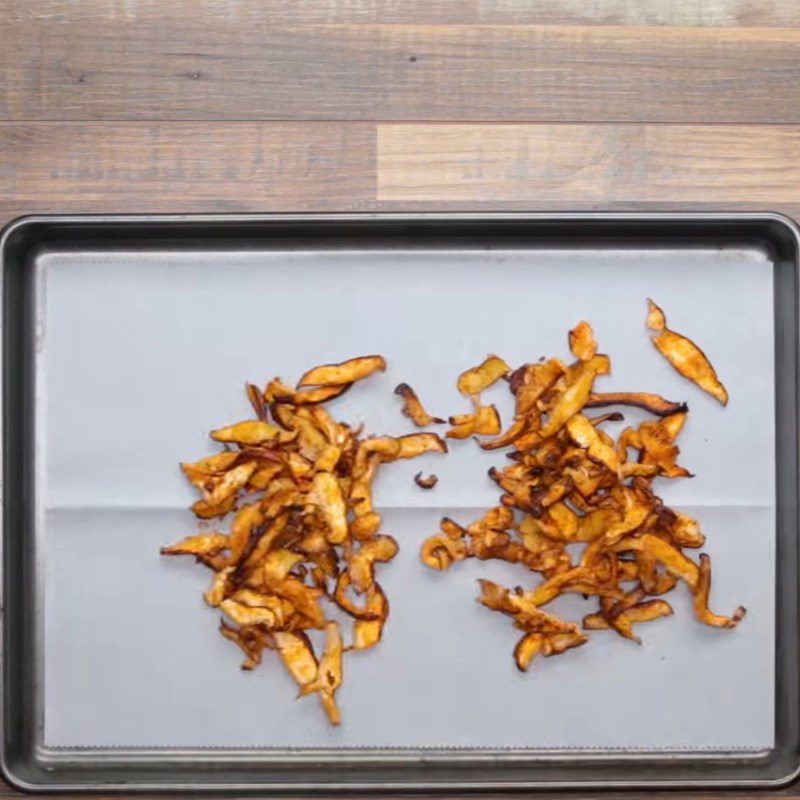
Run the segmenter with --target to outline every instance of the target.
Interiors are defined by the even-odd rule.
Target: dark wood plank
[[[92,22],[100,14],[123,18],[152,15],[156,7],[162,19],[172,25],[180,25],[193,18],[226,19],[278,24],[364,24],[522,24],[545,25],[659,25],[684,26],[781,27],[800,27],[800,4],[793,0],[626,0],[437,0],[315,0],[311,3],[286,0],[203,0],[164,3],[157,0],[112,0],[76,3],[72,0],[53,0],[25,3],[14,0],[0,0],[4,20],[33,20],[45,17],[70,18],[75,21]]]
[[[356,209],[374,197],[374,135],[372,126],[335,123],[174,123],[170,124],[40,123],[36,124],[0,124],[0,217],[5,221],[20,214],[38,212],[291,211],[329,208]]]
[[[13,19],[6,25],[0,65],[0,118],[11,120],[231,120],[260,119],[399,120],[749,122],[800,122],[800,28],[530,25],[276,24],[251,5],[238,14],[238,5],[217,9],[218,14],[177,15],[168,9],[177,4],[148,2],[113,5],[109,14],[105,0],[86,0],[80,15],[55,14]],[[97,12],[89,24],[81,18],[88,8]]]

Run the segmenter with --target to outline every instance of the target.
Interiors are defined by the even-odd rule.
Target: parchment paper
[[[42,296],[37,410],[45,535],[45,743],[52,746],[591,747],[662,749],[760,749],[774,744],[775,453],[772,266],[758,249],[668,251],[543,251],[266,253],[52,254],[40,259]],[[274,657],[251,674],[239,671],[240,652],[216,633],[218,615],[200,597],[210,574],[191,560],[159,557],[158,547],[197,530],[188,506],[195,498],[176,464],[215,451],[206,431],[249,414],[241,384],[278,375],[292,382],[310,365],[377,351],[387,356],[389,371],[352,389],[330,409],[378,434],[410,432],[392,390],[399,381],[412,383],[431,411],[442,416],[467,410],[453,383],[458,373],[494,351],[515,365],[547,354],[567,358],[566,330],[583,317],[590,320],[614,367],[603,388],[654,391],[689,403],[692,411],[681,438],[682,461],[697,478],[656,484],[667,503],[700,518],[714,566],[713,607],[725,613],[744,603],[749,615],[736,631],[710,630],[693,621],[685,586],[670,594],[676,616],[641,626],[642,647],[599,631],[586,646],[557,658],[536,660],[528,674],[517,673],[510,656],[517,634],[509,620],[476,604],[477,578],[485,576],[513,585],[528,580],[525,571],[501,564],[465,563],[441,575],[420,566],[417,549],[444,512],[467,523],[498,498],[485,469],[505,461],[502,453],[483,453],[470,441],[452,444],[451,454],[387,466],[378,481],[376,501],[402,552],[379,573],[393,610],[380,647],[348,658],[340,699],[345,724],[331,730],[314,698],[295,700],[296,688]],[[727,410],[676,374],[652,348],[643,326],[646,295],[663,305],[671,325],[703,346],[731,393]],[[575,620],[593,607],[593,601],[558,599],[553,610]],[[440,484],[428,493],[411,480],[419,469],[438,473]],[[508,392],[502,385],[486,395],[509,421]],[[637,412],[626,412],[627,424],[641,420]]]

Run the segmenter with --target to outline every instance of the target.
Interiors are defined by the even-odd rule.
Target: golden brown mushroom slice
[[[548,438],[557,433],[567,422],[570,418],[581,411],[585,405],[591,392],[596,377],[598,373],[596,360],[597,356],[586,362],[580,362],[578,370],[574,380],[557,398],[546,423],[540,433],[541,438]]]
[[[729,628],[736,627],[746,613],[746,609],[740,606],[728,617],[711,612],[708,606],[711,583],[711,565],[709,555],[702,553],[699,557],[700,562],[697,582],[693,594],[693,607],[696,618],[703,623],[712,627]]]
[[[602,414],[596,416],[588,417],[589,422],[594,426],[598,426],[608,422],[619,422],[624,421],[624,415],[619,412],[610,412]]]
[[[674,442],[686,422],[687,412],[680,412],[652,422],[642,423],[639,428],[639,433],[641,440],[641,463],[646,465],[651,464],[657,466],[663,475],[670,478],[683,477],[692,477],[692,473],[676,463],[680,450]]]
[[[200,490],[205,492],[210,480],[221,476],[233,467],[240,457],[240,453],[234,450],[226,450],[193,463],[185,462],[179,465],[189,481]]]
[[[477,405],[474,413],[452,416],[448,420],[452,427],[445,434],[446,438],[464,439],[474,435],[488,435],[495,436],[501,432],[501,422],[498,411],[494,405],[487,406]]]
[[[379,456],[380,462],[390,462],[401,459],[411,459],[428,452],[447,453],[447,444],[436,434],[427,432],[406,435],[398,437],[390,437],[386,436],[369,438],[360,442],[356,456],[355,473],[360,476],[366,472],[370,458],[375,455]]]
[[[318,664],[311,642],[307,635],[302,631],[296,632],[280,631],[273,634],[276,648],[283,662],[290,674],[297,684],[301,688],[313,682],[317,678]]]
[[[514,649],[513,654],[514,660],[517,667],[520,671],[527,671],[534,657],[541,652],[544,641],[544,636],[540,633],[526,633],[518,642]]]
[[[261,630],[257,626],[237,628],[229,625],[221,619],[219,629],[223,637],[232,641],[238,645],[246,657],[241,666],[243,670],[250,670],[261,663],[263,650],[272,645],[267,634]]]
[[[326,620],[325,615],[319,604],[323,591],[316,587],[307,585],[297,578],[290,576],[280,581],[266,579],[262,585],[264,589],[288,601],[293,606],[297,613],[304,621],[303,627],[320,629],[324,628]]]
[[[399,445],[399,450],[396,456],[397,459],[411,459],[428,452],[434,452],[447,453],[448,449],[446,444],[437,434],[431,433],[420,433],[407,435],[396,438]]]
[[[426,476],[421,472],[418,472],[414,477],[414,483],[422,489],[430,490],[436,486],[439,480],[437,474],[430,474]]]
[[[580,360],[585,362],[591,360],[597,353],[597,342],[590,324],[585,321],[581,321],[573,329],[569,331],[568,339],[570,349],[574,356]]]
[[[699,575],[699,569],[697,565],[677,548],[653,534],[645,533],[640,535],[627,536],[618,541],[614,546],[615,552],[643,552],[661,563],[669,573],[683,580],[693,589],[697,586]]]
[[[266,420],[267,416],[267,409],[265,399],[263,393],[259,387],[251,383],[247,382],[245,388],[246,395],[258,420]]]
[[[235,569],[234,565],[229,565],[215,572],[211,587],[204,593],[204,599],[207,604],[212,607],[218,607],[230,590],[230,581],[231,575]]]
[[[253,461],[247,461],[235,466],[218,476],[210,477],[202,487],[203,499],[211,506],[218,506],[231,496],[237,496],[239,492],[247,483],[257,467],[257,463]]]
[[[583,644],[589,640],[574,623],[562,620],[538,608],[530,595],[519,589],[509,590],[491,581],[480,579],[481,596],[477,600],[489,609],[503,613],[514,618],[515,626],[526,632],[515,648],[514,653],[514,661],[520,671],[526,671],[534,657],[539,653],[546,656],[559,654]]]
[[[401,383],[395,388],[394,393],[403,399],[403,403],[401,411],[403,415],[410,419],[417,427],[426,427],[435,424],[441,424],[445,422],[444,419],[430,415],[425,409],[412,387],[405,383]]]
[[[297,385],[298,389],[310,386],[326,387],[352,383],[365,378],[377,372],[382,372],[386,370],[386,361],[382,355],[368,355],[350,359],[340,363],[328,364],[315,367],[307,371],[300,379]]]
[[[352,586],[358,594],[365,592],[374,582],[374,564],[378,562],[387,562],[394,558],[399,550],[397,542],[393,537],[386,535],[381,535],[365,541],[349,560],[349,572]]]
[[[533,364],[526,364],[510,373],[509,388],[516,398],[516,416],[524,415],[535,409],[537,403],[553,388],[556,383],[566,372],[566,366],[557,358],[552,358],[542,362]]]
[[[274,440],[279,434],[281,429],[263,420],[246,420],[215,430],[211,432],[211,437],[217,441],[225,443],[233,443],[243,445],[255,445]]]
[[[276,624],[276,615],[273,609],[265,607],[253,607],[245,605],[231,598],[220,601],[219,607],[232,621],[241,626],[260,625],[264,625],[271,628]]]
[[[326,638],[323,652],[318,664],[316,677],[312,681],[301,686],[300,697],[316,692],[331,724],[335,726],[341,723],[341,715],[335,697],[336,691],[341,684],[343,676],[343,654],[344,648],[339,623],[331,620],[326,626]]]
[[[658,394],[643,392],[606,392],[604,393],[591,393],[584,407],[589,408],[595,408],[616,405],[637,407],[659,416],[668,416],[675,413],[688,411],[686,403],[667,400]]]
[[[532,424],[531,420],[525,415],[517,416],[507,430],[494,439],[487,441],[479,441],[478,443],[481,448],[485,450],[493,450],[508,446],[514,443],[528,431]]]
[[[490,355],[479,365],[467,370],[460,375],[457,381],[458,392],[466,396],[475,396],[491,386],[510,372],[510,367],[503,359],[495,355]]]
[[[549,634],[544,637],[541,653],[546,657],[562,654],[568,650],[578,647],[588,642],[588,637],[578,630],[573,631]]]
[[[441,571],[446,570],[452,564],[470,557],[469,549],[465,539],[466,530],[449,518],[443,517],[440,523],[440,532],[427,538],[421,547],[420,556],[422,563],[433,569]]]
[[[353,626],[353,650],[363,650],[371,648],[380,642],[384,626],[389,615],[389,601],[379,584],[374,583],[367,592],[366,599],[366,608],[370,613],[371,619],[364,618],[356,619]]]
[[[304,560],[304,554],[282,547],[273,549],[260,559],[261,573],[267,586],[286,581],[293,568]]]
[[[275,619],[274,625],[280,627],[284,626],[287,620],[296,613],[294,606],[287,600],[276,595],[267,594],[246,588],[236,590],[230,598],[244,606],[251,608],[269,609],[273,612]]]
[[[328,540],[334,544],[340,544],[346,539],[348,534],[347,511],[341,488],[336,476],[328,472],[317,472],[313,478],[310,499],[321,508],[328,526]]]
[[[659,518],[665,522],[671,538],[679,547],[697,548],[702,547],[706,540],[700,529],[698,522],[690,516],[667,509],[662,509]]]
[[[672,615],[674,609],[663,599],[646,600],[647,591],[640,585],[628,593],[621,599],[616,601],[608,597],[600,597],[600,613],[586,615],[583,620],[583,627],[587,630],[596,630],[613,629],[621,636],[641,645],[641,639],[635,632],[633,627],[634,623],[649,621]]]
[[[641,638],[633,632],[633,624],[650,621],[670,616],[674,613],[670,604],[662,599],[651,599],[639,603],[627,609],[622,610],[615,618],[611,626],[625,637],[641,644]]]
[[[277,378],[270,381],[265,391],[265,398],[276,405],[287,404],[297,406],[305,406],[323,403],[341,396],[351,387],[353,383],[348,383],[319,386],[307,389],[296,390],[284,384]]]
[[[235,507],[237,499],[236,493],[233,493],[219,503],[210,503],[204,499],[197,500],[191,507],[192,510],[198,518],[203,519],[221,518],[228,514]]]
[[[236,514],[231,525],[230,540],[229,548],[231,552],[231,563],[238,563],[250,540],[252,530],[263,523],[264,517],[261,507],[259,503],[252,503],[242,507]]]
[[[203,534],[190,536],[172,545],[163,547],[160,552],[165,555],[215,555],[228,547],[229,536],[215,531]]]
[[[606,467],[615,477],[620,471],[620,463],[618,455],[614,447],[605,442],[602,438],[596,426],[580,413],[574,415],[567,423],[567,431],[574,442],[580,447],[585,449],[590,458]]]
[[[663,311],[652,300],[648,299],[648,312],[646,320],[647,327],[656,333],[650,338],[656,348],[680,374],[687,378],[714,397],[723,405],[728,405],[728,392],[717,376],[716,372],[704,352],[690,339],[669,329]]]
[[[496,436],[502,431],[502,425],[499,413],[494,405],[485,406],[481,404],[476,410],[475,416],[474,435],[485,435]]]

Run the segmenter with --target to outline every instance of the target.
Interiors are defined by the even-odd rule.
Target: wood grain
[[[0,50],[0,118],[10,120],[376,120],[740,122],[800,123],[800,28],[539,25],[275,24],[248,5],[249,16],[227,12],[187,15],[188,3],[139,5],[131,0],[132,14],[113,4],[114,13],[102,13],[105,0],[86,0],[98,12],[90,23],[63,13],[30,18],[15,15],[5,27],[4,39],[13,45]],[[180,18],[169,17],[173,4],[185,9]]]
[[[238,21],[242,24],[364,24],[406,24],[412,21],[419,24],[647,25],[761,27],[800,27],[800,5],[794,0],[536,0],[398,0],[317,0],[302,2],[294,0],[203,0],[164,3],[160,0],[89,0],[76,4],[74,0],[49,0],[45,2],[20,2],[16,0],[0,0],[0,12],[4,21],[39,20],[48,17],[90,24],[100,16],[115,19],[158,17],[166,23],[180,26],[193,19]]]
[[[0,124],[0,215],[5,221],[21,213],[67,211],[79,212],[262,211],[312,210],[325,208],[354,209],[374,197],[374,138],[372,126],[334,123],[138,124],[117,125],[108,123],[32,124]]]
[[[535,207],[556,202],[563,207],[621,203],[766,203],[800,205],[800,126],[771,126],[540,124],[474,125],[436,124],[382,124],[377,127],[377,199],[386,202],[411,201],[458,201],[476,203],[523,201]]]

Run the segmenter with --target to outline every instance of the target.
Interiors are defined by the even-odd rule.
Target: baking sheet
[[[772,270],[761,249],[673,251],[265,252],[47,255],[39,259],[42,296],[37,387],[45,532],[45,744],[51,746],[378,747],[515,747],[687,749],[761,749],[774,744],[775,453]],[[216,615],[199,598],[209,574],[189,560],[160,558],[157,547],[196,529],[187,507],[193,498],[175,463],[211,452],[206,430],[249,413],[240,385],[277,374],[294,381],[308,365],[379,351],[391,361],[388,373],[355,387],[331,409],[379,434],[409,431],[391,389],[401,380],[412,383],[434,413],[457,413],[464,405],[453,384],[458,372],[494,350],[513,363],[566,352],[566,329],[588,317],[615,366],[608,388],[645,389],[690,402],[692,412],[681,439],[682,460],[698,477],[658,485],[666,502],[701,518],[715,567],[713,605],[725,613],[744,603],[750,614],[736,632],[710,630],[693,622],[685,592],[675,591],[675,618],[642,626],[642,648],[600,632],[582,649],[535,664],[527,675],[517,674],[510,657],[516,635],[509,621],[475,604],[476,578],[485,575],[513,585],[526,576],[508,565],[468,563],[439,576],[418,565],[417,549],[444,512],[466,522],[497,499],[485,470],[503,456],[479,451],[471,442],[455,443],[449,454],[385,468],[375,497],[402,552],[379,576],[392,601],[392,615],[380,648],[348,658],[341,702],[345,723],[330,730],[314,700],[294,701],[295,689],[277,662],[246,675],[238,670],[239,653],[216,633]],[[644,299],[650,294],[666,309],[671,325],[701,343],[731,390],[726,410],[683,380],[654,352],[643,329]],[[441,481],[433,492],[421,492],[410,479],[420,469],[436,471]],[[577,619],[591,604],[570,597],[555,609]],[[508,394],[500,387],[491,396],[508,418]]]

